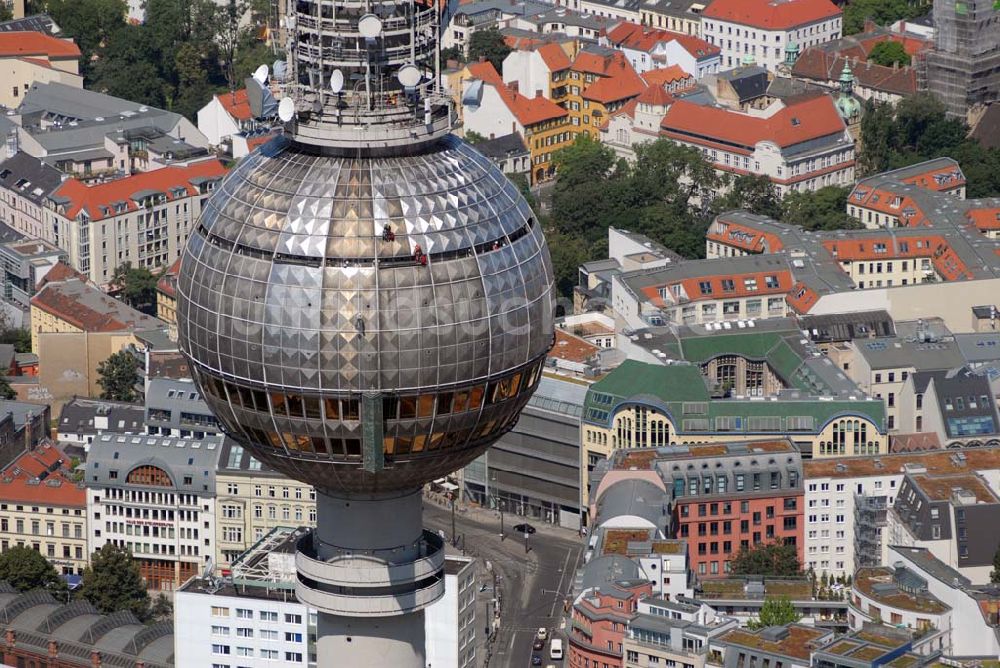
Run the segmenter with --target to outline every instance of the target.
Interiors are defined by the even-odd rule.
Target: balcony
[[[435,576],[443,569],[445,552],[443,538],[425,529],[418,545],[420,557],[414,560],[401,556],[398,560],[393,558],[392,551],[382,551],[372,555],[353,553],[343,554],[327,561],[320,560],[317,556],[313,544],[311,532],[299,539],[296,556],[296,569],[300,575],[327,586],[348,588],[387,587],[408,583],[415,583]],[[399,549],[399,555],[405,554],[410,551]]]
[[[425,608],[441,598],[446,590],[443,576],[423,588],[402,592],[389,592],[357,594],[355,589],[347,588],[340,590],[324,589],[322,585],[299,574],[296,581],[295,589],[296,595],[301,602],[316,609],[321,613],[357,617],[377,617],[403,615],[418,611]]]

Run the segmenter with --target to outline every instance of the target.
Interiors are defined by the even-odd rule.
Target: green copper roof
[[[589,388],[585,402],[583,422],[608,427],[612,412],[618,404],[631,402],[650,405],[669,413],[680,434],[690,434],[726,432],[734,435],[768,433],[780,434],[815,433],[833,418],[844,415],[865,416],[884,431],[886,406],[878,399],[830,400],[811,396],[749,399],[711,399],[699,369],[692,365],[655,365],[629,360]],[[778,365],[791,365],[796,354],[783,340],[776,351]]]
[[[761,360],[765,359],[771,349],[775,347],[784,336],[788,335],[791,331],[776,331],[750,332],[743,331],[739,333],[731,333],[715,335],[692,336],[681,339],[681,351],[684,359],[697,364],[703,364],[718,356],[725,355],[736,355],[752,359]]]

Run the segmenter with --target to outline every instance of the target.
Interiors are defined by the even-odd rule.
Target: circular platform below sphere
[[[280,138],[242,161],[211,194],[184,253],[179,279],[178,329],[181,344],[206,399],[227,432],[275,468],[328,492],[385,492],[414,487],[464,466],[510,428],[537,384],[553,332],[554,293],[551,264],[540,226],[516,187],[493,164],[460,139],[450,136],[419,153],[394,157],[351,157],[319,154]]]

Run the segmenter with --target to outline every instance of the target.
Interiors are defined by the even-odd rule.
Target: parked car
[[[536,533],[536,529],[532,525],[525,523],[514,525],[513,530],[518,533],[523,533],[532,534]]]

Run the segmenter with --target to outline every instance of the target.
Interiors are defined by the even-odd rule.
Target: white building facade
[[[717,0],[709,4],[702,15],[702,38],[722,49],[722,66],[724,70],[737,67],[750,57],[758,65],[774,72],[783,61],[786,45],[793,42],[800,50],[840,38],[842,34],[842,12],[828,0],[792,0],[782,3],[771,3],[766,0],[753,0],[749,3],[738,0]]]

